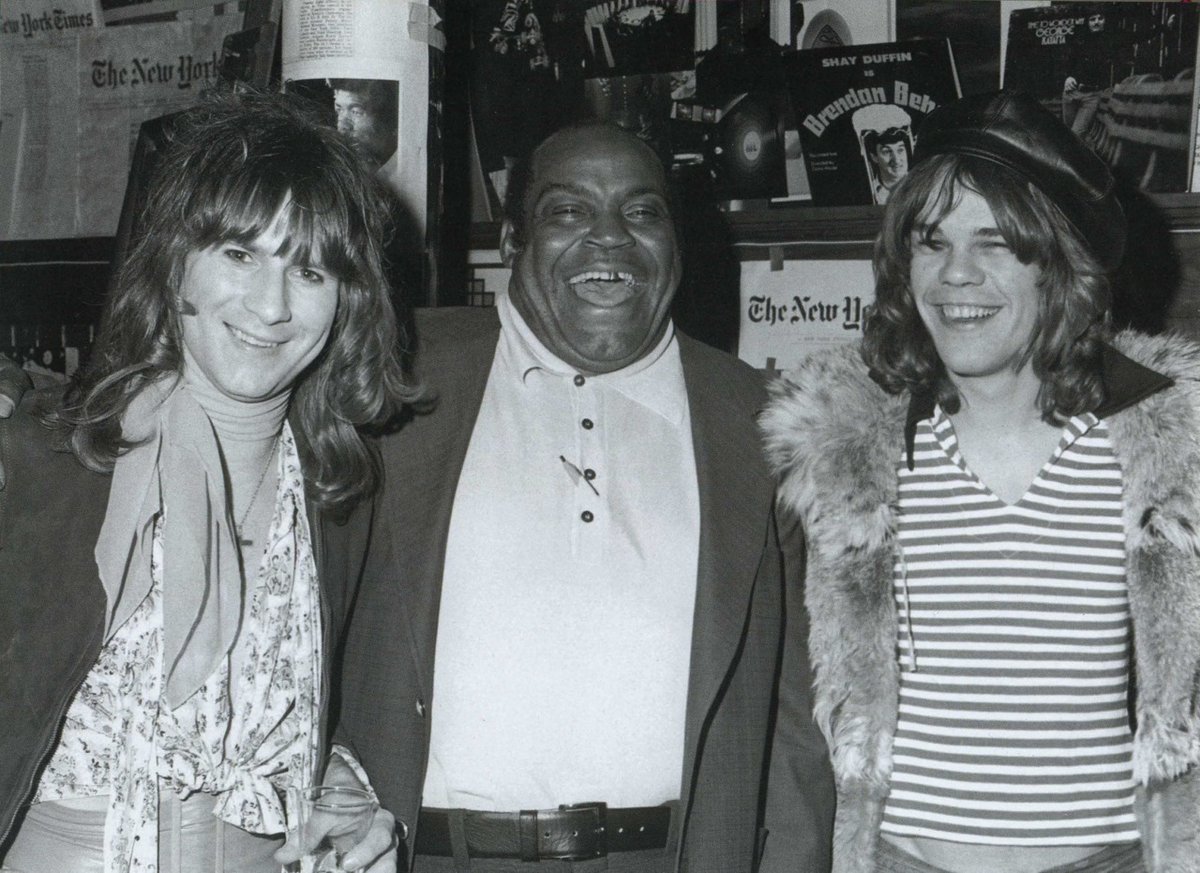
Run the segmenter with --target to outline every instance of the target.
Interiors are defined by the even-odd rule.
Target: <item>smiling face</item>
[[[1042,270],[1036,263],[1022,264],[1001,233],[989,204],[981,194],[960,187],[957,204],[935,225],[927,226],[918,221],[913,230],[910,285],[917,309],[951,380],[960,388],[972,380],[1031,374],[1027,355],[1038,328]]]
[[[234,400],[255,401],[274,397],[291,388],[298,377],[325,347],[338,306],[339,280],[318,265],[299,263],[288,251],[280,251],[287,232],[278,216],[269,229],[249,245],[225,241],[187,255],[179,295],[197,312],[181,316],[184,345],[191,358],[217,390]]]
[[[509,290],[513,304],[534,333],[559,359],[585,373],[606,373],[628,366],[648,353],[666,330],[671,301],[681,276],[681,259],[669,206],[664,171],[651,150],[635,138],[619,130],[599,127],[570,130],[554,136],[539,148],[534,159],[533,176],[525,202],[525,241],[520,243],[507,222],[502,232],[501,253],[513,272]]]
[[[879,181],[885,188],[892,188],[908,172],[908,154],[905,144],[901,142],[879,144],[874,150],[874,159],[879,175]]]

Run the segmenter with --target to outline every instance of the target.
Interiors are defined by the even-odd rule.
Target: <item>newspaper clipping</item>
[[[286,89],[326,103],[331,122],[348,138],[408,207],[419,234],[426,234],[430,176],[430,47],[444,48],[444,33],[439,15],[429,3],[394,0],[294,0],[283,6],[282,73]]]
[[[201,90],[214,83],[224,36],[237,30],[242,18],[235,13],[201,20],[140,25],[135,28],[55,27],[54,21],[71,21],[74,13],[38,15],[27,10],[10,19],[7,1],[0,46],[0,240],[111,236],[116,229],[137,134],[143,121],[190,106]],[[24,27],[26,21],[50,22],[49,27]]]

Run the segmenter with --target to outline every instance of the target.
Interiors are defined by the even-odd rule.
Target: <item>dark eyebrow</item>
[[[587,196],[589,192],[584,187],[571,183],[556,183],[548,184],[538,192],[535,204],[541,201],[545,196],[561,192],[578,196]],[[624,194],[627,199],[651,195],[667,201],[667,195],[659,188],[647,185],[632,189]]]
[[[936,232],[939,228],[940,222],[929,223],[917,222],[911,228],[911,233],[924,236]],[[991,227],[982,227],[977,229],[973,232],[973,236],[993,238],[997,237],[1004,238],[1003,232],[997,228]]]
[[[537,192],[537,202],[549,194],[558,193],[568,193],[578,196],[582,196],[586,193],[582,187],[571,183],[550,183]]]

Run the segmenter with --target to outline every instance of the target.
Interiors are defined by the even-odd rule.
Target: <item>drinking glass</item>
[[[294,816],[293,824],[300,842],[307,852],[293,868],[300,873],[343,873],[342,860],[345,854],[365,837],[369,830],[378,805],[369,792],[363,789],[336,785],[321,785],[305,788],[296,788],[289,791],[289,814]]]

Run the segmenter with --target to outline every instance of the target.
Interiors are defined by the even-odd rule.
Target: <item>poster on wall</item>
[[[670,165],[676,152],[690,147],[673,142],[672,133],[687,131],[672,123],[675,108],[689,104],[695,93],[697,3],[692,0],[473,0],[468,4],[470,28],[469,81],[471,119],[479,179],[472,192],[472,213],[494,220],[499,217],[512,167],[550,132],[568,122],[583,118],[608,120],[636,133]]]
[[[673,134],[685,132],[671,123],[675,108],[686,104],[696,92],[696,2],[689,0],[594,0],[585,4],[583,19],[583,93],[579,113],[587,117],[607,120],[630,131],[652,147],[667,166],[671,165],[680,146]]]
[[[796,260],[783,262],[783,269],[773,271],[769,260],[742,261],[738,345],[738,356],[754,367],[771,371],[785,371],[794,367],[807,355],[821,348],[856,341],[861,338],[864,319],[874,298],[874,282],[870,260]]]
[[[10,35],[0,38],[0,240],[112,236],[116,230],[132,156],[141,122],[191,106],[203,89],[216,83],[223,38],[241,28],[241,15],[229,14],[202,20],[137,25],[129,27],[78,30],[25,37]]]
[[[1029,92],[1105,158],[1118,176],[1134,187],[1153,192],[1187,192],[1193,158],[1196,102],[1195,83],[1200,7],[1190,3],[1131,2],[1099,3],[1072,2],[1012,11],[1009,17],[1004,86]]]
[[[883,205],[895,184],[906,175],[920,124],[933,109],[960,96],[951,47],[947,40],[916,40],[908,42],[875,44],[798,52],[785,56],[785,73],[800,135],[814,205]]]
[[[548,0],[472,0],[468,5],[470,39],[468,83],[472,124],[482,183],[472,197],[489,219],[497,219],[507,188],[508,172],[517,160],[562,122],[575,114],[582,98],[582,78],[590,55],[585,38],[585,11],[580,4]]]

